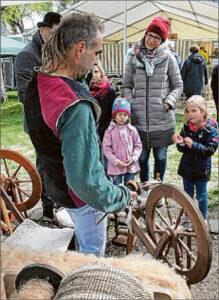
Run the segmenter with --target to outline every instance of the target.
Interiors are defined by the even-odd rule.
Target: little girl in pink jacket
[[[135,175],[140,169],[138,161],[140,155],[142,150],[142,146],[140,138],[136,128],[129,124],[130,109],[130,105],[126,99],[118,97],[114,100],[112,111],[113,119],[105,133],[103,141],[103,148],[104,154],[108,160],[108,167],[107,174],[113,177],[114,184],[118,185],[118,184],[122,183],[124,176],[124,184],[126,185],[129,180],[134,180]]]

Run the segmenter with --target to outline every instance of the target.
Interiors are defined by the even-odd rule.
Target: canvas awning
[[[24,48],[26,44],[22,42],[18,41],[17,41],[14,39],[3,36],[1,36],[1,54],[2,56],[9,55],[16,55]]]
[[[144,1],[127,1],[127,42],[133,42],[140,39],[150,21],[156,16],[162,16],[171,20],[171,33],[177,33],[178,39],[190,39],[205,40],[207,39],[218,40],[218,4],[212,0],[208,1],[194,1],[190,0],[182,1],[166,1],[146,0]],[[124,22],[124,1],[88,1],[81,1],[63,13],[65,13],[71,10],[82,13],[93,13],[101,19],[105,26],[104,39],[105,42],[123,42]]]

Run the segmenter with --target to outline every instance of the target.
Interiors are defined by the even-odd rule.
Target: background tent
[[[127,32],[126,42],[133,42],[141,38],[147,26],[155,16],[162,16],[171,20],[171,33],[176,33],[178,39],[213,39],[218,40],[218,4],[213,1],[193,1],[189,0],[183,1],[165,1],[149,0],[147,1],[81,1],[73,6],[70,10],[73,10],[82,13],[93,13],[101,19],[105,25],[104,40],[106,42],[123,42],[123,35],[124,25],[126,22]],[[126,9],[127,15],[126,19],[124,12]],[[124,8],[126,4],[127,9]]]
[[[127,48],[131,46],[133,42],[135,42],[141,39],[147,26],[155,16],[162,16],[171,20],[171,29],[170,31],[172,39],[176,40],[175,44],[176,50],[180,55],[183,62],[189,53],[189,49],[192,43],[202,44],[207,50],[210,56],[217,46],[216,43],[218,40],[218,2],[211,0],[207,1],[187,0],[173,1],[159,0],[153,0],[127,1],[123,0],[111,1],[103,1],[85,0],[77,3],[70,8],[62,12],[63,15],[71,11],[79,12],[83,14],[92,13],[99,17],[102,21],[105,27],[104,36],[103,54],[102,59],[104,69],[108,75],[112,74],[122,76],[124,68],[124,58]],[[5,5],[12,1],[2,1],[1,4]],[[36,31],[36,28],[32,28],[30,35]],[[28,1],[19,1],[19,4],[24,4]]]
[[[206,1],[187,0],[177,1],[154,0],[134,1],[97,1],[85,0],[77,3],[69,9],[61,13],[64,14],[71,11],[87,14],[92,13],[99,17],[104,25],[105,29],[103,34],[104,42],[102,62],[107,74],[116,74],[120,76],[123,74],[124,66],[124,58],[127,48],[143,37],[146,28],[153,18],[157,16],[162,16],[170,19],[171,24],[170,34],[172,39],[177,40],[175,44],[176,50],[180,55],[183,62],[188,55],[191,44],[195,42],[206,47],[207,51],[211,56],[214,46],[214,41],[218,41],[218,3],[212,0]]]
[[[18,41],[14,39],[3,36],[1,36],[1,56],[5,56],[16,55],[24,48],[26,44],[22,42]]]
[[[14,61],[17,54],[24,48],[26,44],[22,42],[3,36],[1,36],[1,65],[3,76],[4,83],[5,87],[8,91],[8,89],[14,90],[16,85],[15,79],[14,68]]]

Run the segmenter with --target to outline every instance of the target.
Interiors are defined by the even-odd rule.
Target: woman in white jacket
[[[123,80],[123,96],[127,96],[131,105],[132,123],[138,130],[143,146],[143,150],[139,159],[140,167],[140,179],[142,183],[149,180],[150,176],[149,160],[151,149],[153,149],[154,159],[154,179],[158,174],[163,182],[167,161],[167,148],[172,142],[171,136],[175,131],[175,122],[174,111],[176,103],[182,92],[183,86],[178,65],[174,56],[171,54],[167,43],[165,43],[170,26],[170,22],[162,17],[155,17],[147,28],[144,36],[141,42],[136,44],[133,48],[128,50],[126,57],[126,67]]]

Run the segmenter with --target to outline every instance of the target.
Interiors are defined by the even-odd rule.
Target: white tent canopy
[[[194,1],[190,0],[184,1],[168,1],[146,0],[144,1],[127,1],[127,42],[132,42],[141,39],[145,30],[145,29],[151,20],[156,16],[162,16],[171,20],[171,33],[176,33],[179,40],[180,39],[195,39],[204,40],[209,39],[218,40],[218,4],[212,1]],[[124,22],[124,1],[80,1],[67,11],[73,10],[82,13],[93,13],[101,19],[105,26],[104,38],[105,42],[123,42]]]
[[[106,42],[123,42],[124,38],[124,28],[126,28],[126,42],[133,42],[142,38],[146,27],[155,16],[162,16],[171,20],[171,33],[176,33],[178,39],[207,40],[218,40],[218,4],[217,0],[200,1],[194,0],[180,0],[176,1],[156,0],[128,1],[122,0],[113,1],[109,0],[102,1],[86,0],[77,3],[71,7],[71,8],[61,13],[64,14],[71,10],[83,13],[92,13],[99,17],[105,25],[104,40]],[[10,5],[15,5],[42,2],[48,2],[50,1],[32,0],[24,1],[20,0],[12,1],[1,0],[1,6]],[[127,18],[124,17],[124,8],[127,7]],[[61,0],[54,0],[55,3]]]

